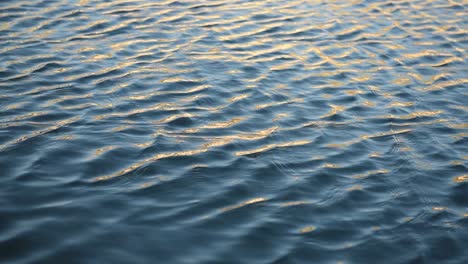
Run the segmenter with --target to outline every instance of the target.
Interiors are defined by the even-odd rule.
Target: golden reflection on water
[[[464,171],[468,158],[461,147],[466,141],[468,124],[463,118],[468,109],[462,101],[466,84],[466,1],[353,1],[296,0],[236,1],[218,0],[117,1],[77,0],[70,9],[68,1],[50,4],[43,0],[43,9],[19,2],[2,2],[0,29],[2,33],[0,76],[4,93],[0,94],[2,112],[0,153],[13,160],[36,154],[30,163],[9,170],[55,174],[47,159],[51,152],[65,160],[67,151],[80,177],[92,182],[101,181],[92,187],[111,186],[118,193],[130,186],[150,200],[178,200],[170,207],[190,212],[191,224],[230,216],[230,212],[274,206],[277,211],[257,210],[269,217],[284,217],[284,212],[301,210],[300,221],[287,228],[286,233],[305,238],[315,238],[334,221],[360,221],[369,217],[363,211],[400,210],[396,219],[386,216],[387,223],[352,227],[364,234],[388,234],[403,226],[407,230],[426,217],[450,215],[452,219],[468,216],[456,203],[450,203],[468,180]],[[241,183],[241,197],[224,197],[212,208],[200,208],[232,190],[232,182]],[[343,251],[365,244],[354,237],[335,247]],[[162,197],[150,187],[162,184],[171,197]],[[424,188],[424,184],[454,193],[443,195]],[[189,192],[182,199],[178,183],[189,186]],[[14,156],[16,146],[26,146],[32,154],[23,152]],[[270,223],[255,214],[256,220],[262,228]],[[186,222],[169,213],[174,225]],[[349,217],[341,217],[350,206],[355,212]],[[18,182],[34,185],[35,181],[27,182],[21,173]],[[367,194],[379,197],[354,202]],[[201,207],[186,208],[187,199]],[[437,227],[456,227],[458,223],[444,223]],[[378,184],[385,185],[386,189],[377,194]],[[429,213],[409,215],[422,209]],[[327,246],[319,237],[316,245]],[[124,179],[124,185],[109,180]],[[405,203],[406,208],[399,208],[394,203]],[[242,241],[250,236],[241,233]],[[214,189],[213,196],[204,193]]]
[[[307,201],[293,201],[291,202],[285,202],[280,204],[281,207],[295,206],[302,205],[312,204],[311,202]]]
[[[364,174],[360,174],[352,176],[354,178],[358,179],[367,178],[374,175],[386,174],[390,172],[390,171],[385,169],[381,169],[379,170],[369,171]]]
[[[220,209],[221,212],[225,212],[241,208],[242,207],[253,204],[261,203],[266,201],[268,200],[262,197],[258,197],[260,198],[254,198],[238,204],[226,207]]]
[[[236,155],[241,156],[247,155],[256,154],[270,150],[275,148],[279,148],[297,146],[306,145],[312,142],[307,140],[303,140],[301,141],[296,141],[284,143],[273,144],[269,144],[256,149],[251,150],[243,151],[236,152]]]
[[[458,176],[453,179],[453,181],[461,183],[459,182],[468,182],[468,175],[461,175],[463,176]]]
[[[316,230],[316,227],[314,226],[308,226],[301,228],[299,231],[299,233],[304,234],[312,232]]]

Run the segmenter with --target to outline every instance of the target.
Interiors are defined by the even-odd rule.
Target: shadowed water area
[[[364,0],[310,1],[184,0],[176,1],[84,0],[2,0],[0,10],[0,263],[393,263],[468,263],[468,133],[467,0]]]

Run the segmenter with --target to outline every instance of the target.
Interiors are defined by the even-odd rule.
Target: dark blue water
[[[352,0],[324,1],[172,0],[164,1],[96,0],[2,0],[0,6],[0,263],[454,263],[468,263],[468,56],[468,3],[464,0]]]

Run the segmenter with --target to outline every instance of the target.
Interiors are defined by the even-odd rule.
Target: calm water
[[[0,263],[401,263],[468,263],[468,67],[467,2],[463,0],[370,0],[308,1],[188,0],[170,1],[131,0],[2,0],[0,10]]]

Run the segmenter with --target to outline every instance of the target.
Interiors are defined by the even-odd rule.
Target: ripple
[[[462,263],[466,256],[463,246],[467,243],[467,185],[466,52],[466,4],[461,1],[361,1],[274,1],[220,0],[114,1],[76,0],[59,2],[18,0],[0,2],[0,109],[0,195],[1,213],[0,261],[11,263],[61,262],[72,256],[79,262],[127,262],[147,263],[149,259],[164,259],[169,263],[317,263],[378,262],[384,258],[391,262]]]

